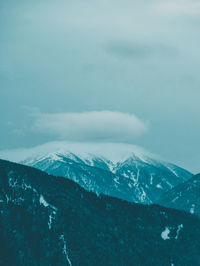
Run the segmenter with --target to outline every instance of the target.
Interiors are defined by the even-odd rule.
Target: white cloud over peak
[[[43,113],[39,112],[34,115],[34,120],[32,130],[38,133],[43,133],[46,135],[52,135],[59,139],[63,140],[74,141],[85,141],[122,142],[131,143],[134,139],[147,131],[148,127],[148,123],[142,120],[133,114],[110,111],[91,111],[93,112],[71,113]]]
[[[86,159],[96,156],[103,157],[115,163],[120,162],[118,161],[123,161],[132,156],[137,156],[142,160],[146,160],[147,158],[162,159],[157,155],[153,154],[145,149],[139,146],[131,144],[117,143],[103,142],[99,143],[93,142],[79,142],[57,141],[53,141],[55,142],[50,142],[40,145],[32,147],[16,149],[0,150],[0,157],[4,159],[13,161],[20,162],[27,159],[31,160],[31,158],[40,158],[51,155],[53,156],[57,153],[66,154],[71,153],[75,154],[81,158]]]

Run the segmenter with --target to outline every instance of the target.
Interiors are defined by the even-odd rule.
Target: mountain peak
[[[166,192],[175,186],[190,178],[192,174],[181,168],[175,165],[163,162],[153,155],[138,147],[133,145],[114,143],[76,143],[59,142],[55,143],[50,143],[34,148],[34,150],[24,153],[27,157],[21,163],[32,166],[55,176],[62,176],[71,179],[79,184],[87,190],[102,194],[110,195],[130,201],[147,204],[155,202],[161,195],[162,193]]]

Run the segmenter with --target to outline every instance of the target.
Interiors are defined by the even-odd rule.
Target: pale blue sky
[[[132,114],[143,123],[148,125],[145,131],[132,138],[124,138],[118,141],[133,143],[162,156],[167,160],[182,166],[194,172],[200,172],[199,136],[200,132],[200,77],[199,73],[200,65],[200,3],[196,0],[152,0],[148,1],[112,0],[101,1],[95,0],[80,1],[48,0],[1,0],[0,5],[0,117],[1,138],[0,150],[35,146],[46,142],[60,139],[60,134],[51,134],[51,127],[47,131],[32,128],[38,121],[35,113],[40,113],[44,119],[48,114],[93,112],[106,110],[119,113],[123,115]],[[103,118],[98,116],[96,123],[103,126]],[[99,135],[92,137],[92,141],[101,139]],[[75,130],[87,132],[83,126]],[[106,137],[104,131],[99,130],[103,135],[102,139]],[[75,133],[73,141],[77,139]],[[92,135],[94,130],[87,134]],[[126,124],[126,130],[130,129]]]

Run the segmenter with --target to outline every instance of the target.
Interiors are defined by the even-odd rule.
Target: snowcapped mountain
[[[132,203],[103,195],[97,197],[94,193],[86,191],[73,181],[65,178],[52,176],[31,167],[0,160],[0,265],[28,265],[32,266],[39,265],[114,265],[118,266],[125,265],[199,265],[200,259],[200,223],[197,217],[184,212],[154,205],[144,205]]]
[[[78,183],[87,190],[112,196],[139,203],[149,204],[158,200],[162,194],[168,191],[177,185],[189,179],[193,174],[175,165],[163,162],[147,152],[133,145],[111,144],[80,144],[67,143],[63,144],[53,143],[46,154],[43,152],[47,150],[45,146],[42,152],[42,146],[36,150],[32,156],[22,161],[23,164],[34,167],[53,175],[66,177]]]
[[[162,195],[160,199],[159,198],[158,203],[164,206],[177,209],[184,210],[191,213],[191,214],[195,214],[200,215],[200,174],[193,176],[192,178],[185,182],[177,186],[171,190]]]

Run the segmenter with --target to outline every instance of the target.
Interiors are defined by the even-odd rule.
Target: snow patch
[[[45,199],[43,195],[40,195],[39,201],[40,203],[41,206],[42,204],[45,208],[49,208],[49,217],[48,224],[49,230],[51,230],[53,221],[54,220],[56,215],[57,209],[56,207],[48,203]]]
[[[27,183],[23,183],[22,186],[23,189],[26,190],[31,190],[36,193],[38,194],[37,190],[31,186],[26,184]]]
[[[161,180],[166,183],[164,184],[167,184],[171,190],[173,187],[174,186],[170,183],[169,182],[169,181],[164,178]]]
[[[169,227],[165,227],[165,229],[161,234],[161,238],[164,240],[168,240],[171,238],[169,236],[170,232],[170,228]]]
[[[114,178],[114,181],[118,184],[120,184],[117,178]]]
[[[169,236],[169,235],[171,232],[172,229],[174,233],[174,231],[176,232],[176,236],[172,238],[174,238],[176,240],[178,239],[180,232],[183,228],[183,224],[181,224],[176,227],[173,226],[171,227],[168,226],[164,228],[166,229],[161,233],[161,237],[163,240],[167,240],[171,239]]]
[[[142,190],[142,192],[140,196],[139,197],[141,202],[145,202],[147,198],[147,196],[144,190],[141,188]]]
[[[136,178],[137,182],[138,182],[140,174],[140,170],[137,163],[136,162],[136,166],[135,164],[137,170],[137,174]]]
[[[178,175],[175,171],[175,170],[168,166],[166,166],[175,176],[180,177]]]
[[[12,178],[9,178],[8,183],[10,187],[15,189],[20,188],[26,190],[24,191],[29,190],[31,190],[37,194],[38,194],[37,190],[30,185],[27,185],[24,180],[23,180],[21,184],[19,183],[18,182],[18,181]]]
[[[54,212],[50,213],[49,218],[48,225],[50,231],[51,229],[53,220],[54,220],[56,215],[56,211],[52,211]]]
[[[43,207],[48,207],[49,205],[47,201],[46,201],[42,195],[40,195],[39,201],[41,205],[45,206]]]
[[[192,204],[191,208],[190,209],[190,213],[193,214],[195,213],[195,204]]]
[[[20,205],[25,201],[24,198],[21,197],[14,199],[10,196],[10,198],[6,193],[5,197],[6,195],[6,203],[8,204],[10,202],[17,205]],[[0,201],[3,202],[5,201]]]
[[[14,178],[9,178],[8,182],[10,187],[15,188],[17,187],[17,180],[12,179]]]
[[[63,254],[65,255],[66,259],[70,266],[72,266],[72,263],[70,259],[68,254],[67,249],[66,241],[63,234],[60,236],[60,239],[63,243]]]
[[[176,197],[171,201],[174,202],[180,198],[178,196]]]
[[[151,173],[150,181],[150,185],[153,185],[153,175]]]
[[[129,176],[125,173],[123,173],[123,175],[125,178],[129,178]]]
[[[39,201],[41,206],[42,205],[45,207],[49,207],[54,210],[56,211],[58,209],[56,207],[48,203],[43,196],[44,195],[40,195]]]
[[[179,224],[181,225],[178,225],[178,228],[176,232],[177,235],[176,235],[175,239],[178,239],[180,231],[183,229],[183,224]]]

